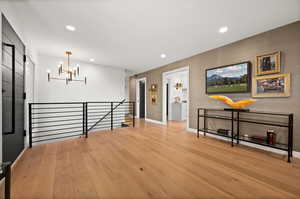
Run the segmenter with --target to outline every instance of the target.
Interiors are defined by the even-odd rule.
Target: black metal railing
[[[88,137],[88,132],[92,131],[109,129],[113,130],[114,128],[135,126],[135,121],[134,117],[135,113],[135,102],[127,102],[124,100],[120,102],[74,102],[52,103],[29,103],[29,145],[31,148],[34,143],[45,143],[55,140],[60,140],[75,137]]]
[[[5,179],[4,184],[4,199],[10,199],[11,197],[11,162],[4,162],[0,164],[0,180],[2,181],[3,177]],[[1,193],[2,197],[0,197],[1,198],[3,198],[3,193]],[[3,189],[2,190],[3,192]]]

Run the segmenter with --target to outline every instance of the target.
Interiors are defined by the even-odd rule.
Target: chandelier
[[[48,82],[50,82],[50,80],[63,80],[67,83],[66,84],[73,81],[82,82],[84,82],[86,85],[87,79],[85,76],[84,79],[80,79],[79,74],[79,64],[72,68],[70,65],[70,57],[72,54],[72,52],[68,51],[66,51],[67,59],[67,65],[65,68],[63,62],[60,62],[58,66],[58,76],[51,75],[49,70],[48,73]]]

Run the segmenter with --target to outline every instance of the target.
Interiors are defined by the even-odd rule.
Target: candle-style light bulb
[[[79,77],[79,67],[80,67],[78,63],[77,65],[77,74]]]
[[[48,82],[50,81],[50,72],[51,72],[48,68],[47,72]]]
[[[61,74],[60,70],[62,69],[60,69],[61,67],[60,63],[58,66],[58,74],[60,75]]]

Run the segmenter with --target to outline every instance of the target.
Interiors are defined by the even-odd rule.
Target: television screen
[[[241,93],[250,92],[251,84],[250,79],[251,81],[251,63],[249,62],[242,62],[244,63],[240,63],[231,65],[223,66],[211,69],[207,69],[206,72],[206,93],[208,94],[225,93]]]

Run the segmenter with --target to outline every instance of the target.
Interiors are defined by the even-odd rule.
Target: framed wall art
[[[157,91],[158,93],[157,88],[157,84],[151,84],[151,86],[149,90],[150,94],[150,104],[157,104],[157,100],[158,96]]]
[[[290,77],[290,73],[285,73],[287,74],[281,74],[262,76],[253,78],[252,85],[252,96],[255,97],[289,97],[290,95],[290,83],[291,79]]]
[[[258,56],[256,58],[256,75],[263,75],[279,73],[281,72],[281,52],[279,51],[276,52]]]
[[[243,62],[241,63],[234,64],[208,69],[206,71],[206,94],[229,93],[243,93],[250,92],[251,86],[251,63],[249,62]]]

